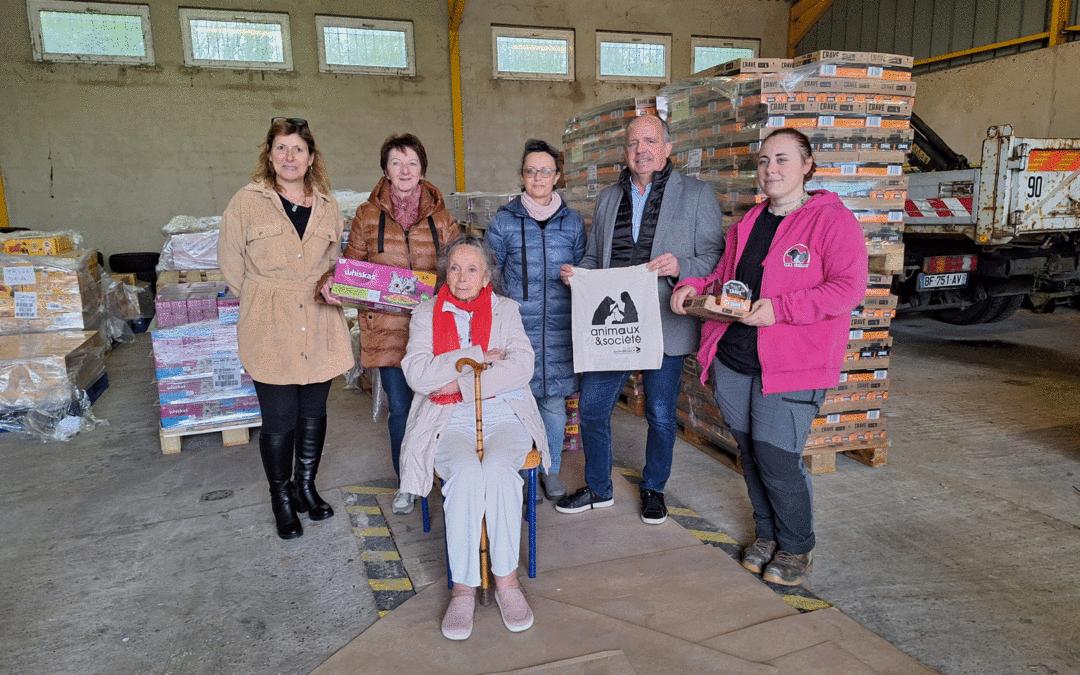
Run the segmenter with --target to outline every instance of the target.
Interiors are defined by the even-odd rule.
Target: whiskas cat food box
[[[346,304],[357,305],[381,311],[408,312],[421,301],[434,296],[435,274],[415,271],[341,257],[336,267],[331,294]]]

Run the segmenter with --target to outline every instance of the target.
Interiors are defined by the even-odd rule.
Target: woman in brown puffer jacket
[[[447,210],[439,189],[424,179],[427,167],[426,152],[420,140],[412,134],[390,136],[381,146],[380,161],[384,176],[371,192],[369,200],[357,208],[344,257],[436,274],[439,249],[460,235],[459,227]],[[389,413],[388,423],[393,467],[398,474],[401,443],[413,396],[400,367],[408,340],[410,315],[361,310],[360,318],[361,365],[365,368],[379,368],[382,385],[387,394]],[[399,514],[410,513],[415,500],[413,495],[400,493],[394,498],[393,511]]]

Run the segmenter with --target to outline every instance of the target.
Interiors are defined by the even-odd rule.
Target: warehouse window
[[[695,73],[736,59],[757,58],[760,45],[760,41],[755,39],[736,39],[709,37],[692,37],[691,41],[693,60],[691,72]]]
[[[670,64],[668,56],[671,44],[671,36],[602,32],[597,31],[596,35],[597,45],[597,80],[602,81],[626,81],[664,83],[670,81]]]
[[[575,80],[574,61],[574,30],[521,28],[492,26],[493,77],[508,79],[534,79],[571,81]]]
[[[279,13],[226,11],[182,8],[179,11],[186,66],[203,67],[266,70],[292,70],[292,60],[288,14]]]
[[[319,47],[320,72],[328,72],[412,76],[416,75],[412,22],[315,15]]]
[[[28,0],[27,7],[34,60],[55,61],[151,65],[155,63],[151,34],[148,5],[120,4],[58,0]]]

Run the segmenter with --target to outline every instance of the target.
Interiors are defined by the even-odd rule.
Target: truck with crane
[[[1025,304],[1036,311],[1053,311],[1055,306],[1076,302],[1080,294],[1080,139],[1049,139],[1017,137],[1009,125],[990,127],[982,147],[981,164],[972,168],[964,157],[955,153],[916,115],[911,116],[916,138],[907,163],[918,172],[909,174],[903,233],[904,251],[903,272],[894,278],[899,310],[930,312],[934,318],[953,324],[977,324],[1004,320]]]

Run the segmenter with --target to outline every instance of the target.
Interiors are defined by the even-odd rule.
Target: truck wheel
[[[940,310],[934,313],[935,318],[944,322],[956,325],[970,325],[1002,321],[1010,316],[1018,310],[1023,300],[1024,295],[1012,295],[1008,296],[993,296],[987,297],[966,308],[956,309]]]

